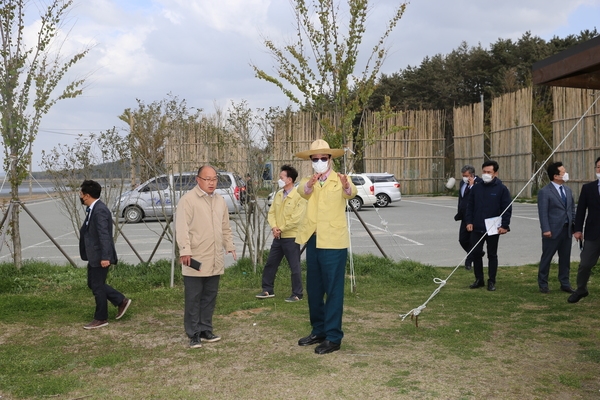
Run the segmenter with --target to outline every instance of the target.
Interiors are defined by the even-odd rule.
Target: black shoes
[[[472,270],[472,266],[471,263],[466,262],[465,265],[465,270],[469,271]]]
[[[547,287],[540,287],[539,289],[540,293],[544,293],[545,294],[549,293],[549,288]]]
[[[495,283],[489,280],[488,281],[487,290],[490,291],[494,291],[496,290]]]
[[[324,340],[320,345],[315,348],[315,353],[318,354],[325,354],[330,353],[336,351],[340,349],[340,344],[331,342],[328,340]]]
[[[571,293],[571,294],[575,293],[575,291],[572,287],[568,286],[562,286],[561,285],[560,290],[565,292],[567,293]]]
[[[219,336],[215,335],[210,331],[202,331],[200,335],[200,338],[205,341],[210,343],[219,341],[222,338]]]
[[[311,334],[298,340],[298,345],[301,346],[306,346],[318,343],[322,343],[325,341],[325,337],[321,337],[314,335]],[[339,346],[338,344],[338,348],[339,350]]]
[[[580,294],[576,292],[572,293],[569,297],[567,301],[570,303],[576,303],[581,299],[588,296],[589,292],[587,291],[582,294]]]
[[[483,287],[485,285],[483,280],[476,279],[469,287],[469,288],[474,289],[481,287]]]

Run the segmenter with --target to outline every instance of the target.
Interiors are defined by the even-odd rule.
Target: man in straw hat
[[[311,160],[314,174],[301,180],[297,191],[303,198],[308,199],[306,213],[298,231],[296,242],[300,244],[306,243],[307,275],[306,285],[310,319],[312,330],[310,334],[297,342],[301,347],[321,343],[315,349],[315,353],[324,354],[339,350],[343,336],[342,321],[345,271],[349,241],[349,236],[345,214],[347,200],[357,195],[357,189],[347,176],[333,171],[333,159],[342,156],[345,152],[341,149],[331,149],[326,141],[319,139],[311,143],[309,151],[298,152],[295,156],[307,160]]]

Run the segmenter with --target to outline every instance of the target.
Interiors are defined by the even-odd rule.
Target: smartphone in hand
[[[200,270],[201,266],[202,263],[199,261],[192,258],[190,258],[190,267],[198,271]]]

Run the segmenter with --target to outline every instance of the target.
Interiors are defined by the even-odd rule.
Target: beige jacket
[[[281,231],[281,238],[296,238],[297,232],[301,218],[303,218],[306,208],[307,201],[297,193],[297,190],[294,186],[284,200],[283,195],[283,190],[279,190],[276,194],[268,213],[268,222],[271,228],[278,227]]]
[[[200,272],[187,266],[182,265],[182,275],[187,276],[203,277],[224,274],[224,252],[235,250],[229,219],[228,208],[224,199],[219,194],[215,193],[210,197],[196,185],[192,190],[188,191],[178,202],[175,217],[175,233],[180,255],[188,255],[202,263]]]

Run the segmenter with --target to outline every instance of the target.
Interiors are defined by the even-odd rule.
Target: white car
[[[362,174],[348,174],[357,188],[357,194],[353,199],[348,200],[348,204],[356,209],[356,211],[360,211],[364,205],[368,206],[373,205],[378,201],[374,193],[374,186],[370,179]],[[274,191],[269,194],[267,198],[267,203],[270,207],[277,191]]]
[[[374,185],[370,178],[363,174],[348,174],[357,189],[357,194],[353,199],[348,200],[348,204],[353,207],[356,211],[360,211],[364,205],[368,206],[376,204],[377,200],[374,191]]]
[[[375,194],[377,198],[376,206],[381,207],[385,207],[392,202],[396,202],[401,200],[401,195],[400,184],[393,174],[387,173],[364,173],[373,182],[375,189]]]

